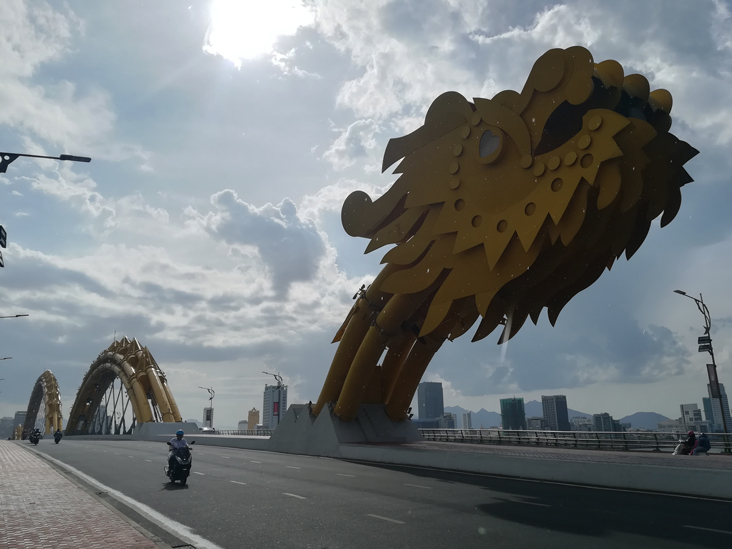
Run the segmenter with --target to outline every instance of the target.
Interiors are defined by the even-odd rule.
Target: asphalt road
[[[413,468],[383,467],[330,459],[205,446],[194,447],[193,473],[186,487],[169,484],[163,472],[167,452],[165,444],[149,442],[72,440],[65,437],[58,446],[46,438],[35,448],[176,521],[189,526],[197,534],[224,548],[313,548],[322,549],[524,547],[539,548],[732,547],[732,502],[726,502],[522,481]]]

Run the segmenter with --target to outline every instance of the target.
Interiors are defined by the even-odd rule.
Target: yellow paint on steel
[[[56,378],[50,370],[46,370],[39,377],[35,383],[30,397],[23,428],[29,433],[34,427],[39,413],[44,419],[44,424],[43,433],[46,434],[54,432],[62,427],[62,414],[59,388]],[[43,409],[40,408],[43,403]]]
[[[71,410],[66,434],[82,434],[87,433],[94,415],[106,391],[115,378],[120,379],[128,396],[136,423],[154,422],[158,417],[164,422],[180,422],[182,419],[165,376],[147,348],[140,345],[136,339],[130,340],[126,337],[113,343],[96,358],[85,375]]]
[[[342,223],[348,235],[369,238],[367,253],[387,245],[391,247],[382,260],[385,268],[360,296],[334,340],[341,341],[313,413],[318,414],[327,403],[343,420],[354,420],[359,404],[375,397],[374,384],[381,384],[381,399],[391,419],[403,419],[420,378],[443,340],[461,336],[482,316],[473,341],[484,338],[502,324],[501,343],[518,333],[528,317],[535,323],[545,307],[552,325],[570,299],[593,283],[624,253],[628,259],[641,247],[653,220],[660,215],[662,228],[674,219],[681,205],[680,187],[693,180],[682,166],[699,152],[670,133],[672,98],[667,90],[652,90],[643,75],[625,75],[621,64],[611,60],[595,64],[589,51],[581,47],[549,50],[536,61],[521,92],[502,91],[491,99],[475,98],[472,102],[453,91],[439,96],[428,109],[423,126],[406,136],[390,140],[384,153],[383,170],[398,162],[395,183],[377,201],[357,190],[343,202]],[[376,363],[387,348],[382,368]],[[383,313],[393,320],[387,330]]]

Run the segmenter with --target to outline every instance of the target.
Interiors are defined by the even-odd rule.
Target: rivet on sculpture
[[[503,90],[491,99],[475,98],[472,103],[454,91],[438,96],[427,112],[424,125],[409,135],[389,141],[384,155],[383,171],[398,161],[396,182],[376,202],[360,190],[349,195],[342,208],[342,221],[347,234],[371,239],[365,253],[393,244],[382,260],[384,267],[368,289],[362,290],[334,340],[340,342],[313,414],[317,415],[327,403],[341,420],[353,421],[362,403],[383,403],[391,420],[403,420],[428,363],[445,340],[460,337],[481,319],[472,341],[481,340],[503,324],[500,343],[515,335],[529,316],[535,324],[544,307],[552,324],[570,299],[589,286],[624,253],[628,259],[641,247],[653,220],[660,215],[662,228],[675,218],[681,203],[680,187],[693,180],[682,166],[699,152],[670,133],[672,97],[664,88],[651,91],[647,79],[638,73],[625,76],[621,65],[612,59],[595,64],[589,51],[581,47],[549,50],[536,61],[521,93]]]

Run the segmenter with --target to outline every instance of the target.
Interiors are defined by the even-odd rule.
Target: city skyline
[[[471,344],[472,333],[441,348],[422,380],[443,383],[445,404],[477,410],[519,393],[528,401],[549,394],[565,394],[573,408],[622,416],[644,410],[674,417],[680,403],[703,402],[707,356],[696,352],[703,320],[692,302],[672,292],[703,293],[711,311],[720,382],[732,385],[732,297],[727,290],[732,252],[732,220],[729,216],[732,112],[724,92],[732,83],[732,20],[728,3],[711,1],[660,10],[653,4],[578,2],[519,4],[501,1],[467,5],[438,0],[430,10],[397,9],[397,3],[310,2],[287,18],[266,11],[258,21],[272,39],[244,52],[239,42],[247,33],[214,34],[209,1],[159,2],[116,7],[86,0],[21,2],[9,0],[3,4],[0,38],[4,80],[0,125],[4,151],[90,156],[89,165],[19,157],[0,178],[0,221],[9,236],[0,277],[1,314],[29,313],[31,317],[2,320],[2,363],[1,417],[26,407],[36,377],[47,368],[58,378],[65,415],[90,362],[118,336],[135,337],[151,350],[167,378],[184,418],[199,418],[207,400],[198,386],[216,387],[216,424],[234,427],[253,406],[260,407],[266,371],[280,371],[288,385],[290,403],[316,401],[335,351],[330,343],[350,309],[354,293],[380,271],[380,254],[363,254],[367,241],[348,237],[339,222],[343,199],[356,189],[378,197],[397,177],[379,170],[387,141],[417,129],[433,99],[451,89],[471,99],[521,87],[535,59],[553,47],[587,46],[597,61],[616,58],[627,73],[645,74],[653,88],[667,88],[673,96],[672,132],[702,152],[685,166],[696,181],[685,186],[678,218],[666,228],[655,221],[644,245],[629,262],[622,258],[597,283],[572,299],[552,327],[544,313],[506,345],[496,346],[497,335]]]

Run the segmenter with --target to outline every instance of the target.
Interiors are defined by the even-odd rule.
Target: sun
[[[204,52],[222,57],[231,61],[239,68],[243,60],[250,60],[262,55],[266,55],[272,52],[273,45],[279,36],[294,34],[299,27],[311,25],[314,21],[314,14],[299,0],[268,0],[264,2],[257,0],[215,0],[211,7],[211,20],[203,46]]]

